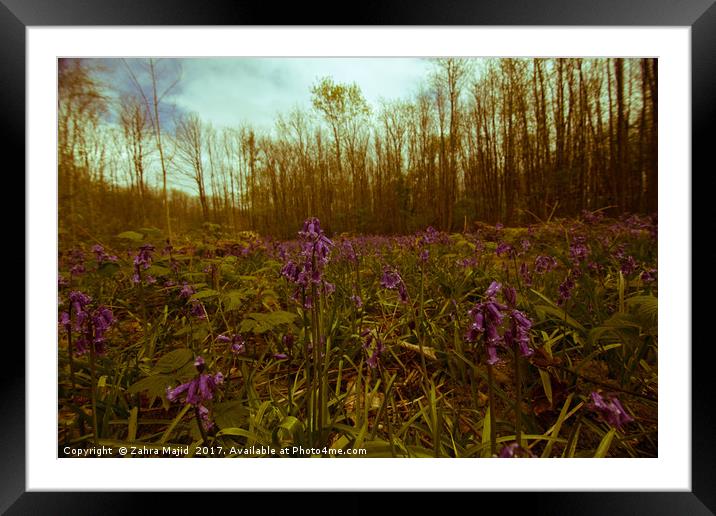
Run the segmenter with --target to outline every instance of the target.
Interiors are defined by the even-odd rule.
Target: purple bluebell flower
[[[465,269],[471,268],[476,266],[478,262],[476,258],[472,257],[470,258],[466,258],[459,260],[456,261],[456,265],[457,265],[462,268]]]
[[[105,334],[114,322],[113,312],[108,308],[103,306],[99,306],[92,315],[94,330],[94,342],[96,343],[103,342]]]
[[[173,402],[180,398],[186,392],[185,402],[197,406],[205,401],[213,399],[214,393],[218,385],[223,383],[224,377],[220,372],[213,375],[204,372],[206,367],[203,357],[198,356],[194,363],[197,370],[197,375],[191,380],[181,384],[175,388],[167,387],[166,392],[167,400]]]
[[[183,282],[183,285],[179,293],[179,297],[186,299],[190,298],[195,292],[195,291],[192,286],[187,283],[188,282]]]
[[[512,287],[505,287],[503,291],[503,295],[509,306],[515,307],[517,302],[517,297],[516,290]]]
[[[77,314],[84,311],[83,310],[92,300],[92,298],[80,291],[71,291],[69,294],[69,301],[76,315]]]
[[[294,345],[295,337],[292,332],[287,334],[284,334],[282,338],[282,342],[285,348],[286,348],[290,353]]]
[[[391,290],[395,290],[397,289],[401,302],[407,303],[409,299],[405,284],[397,270],[392,267],[386,265],[383,270],[383,274],[380,283],[382,287]]]
[[[547,256],[541,255],[536,257],[535,262],[535,272],[542,274],[553,270],[557,267],[558,263],[556,259],[551,256]]]
[[[575,240],[570,247],[570,256],[573,262],[578,263],[584,261],[588,257],[590,252],[589,249],[584,242],[575,238]]]
[[[519,271],[520,277],[525,286],[529,287],[532,286],[532,275],[527,264],[528,263],[521,263]]]
[[[197,300],[192,300],[191,307],[189,311],[191,315],[200,319],[206,319],[207,315],[203,306],[202,303]]]
[[[310,299],[306,291],[308,286],[314,285],[320,288],[316,289],[316,294],[330,295],[336,287],[323,280],[323,270],[330,258],[330,253],[334,243],[326,237],[320,226],[320,221],[313,216],[304,222],[303,230],[299,231],[300,245],[299,259],[295,261],[290,258],[281,269],[281,275],[297,286],[292,297],[296,301],[303,300],[304,309],[313,306],[314,299]]]
[[[181,395],[188,390],[192,382],[186,382],[174,388],[167,387],[166,392],[166,397],[168,401],[173,402],[178,399]]]
[[[79,291],[72,291],[69,295],[70,310],[75,316],[74,326],[72,328],[70,312],[62,312],[60,316],[60,322],[68,332],[75,331],[80,334],[75,341],[75,353],[79,355],[86,353],[90,346],[94,346],[94,351],[100,354],[104,353],[105,334],[114,322],[112,311],[107,307],[100,305],[93,309],[90,305],[92,301],[91,297]]]
[[[151,266],[152,258],[152,253],[155,249],[153,245],[149,244],[145,244],[139,248],[139,249],[133,260],[134,268],[134,273],[132,277],[132,282],[136,284],[141,281],[141,271],[147,269]]]
[[[84,264],[80,263],[73,266],[70,270],[70,271],[71,276],[77,276],[82,274],[86,272],[86,270]]]
[[[402,281],[399,285],[397,291],[398,289],[399,299],[400,299],[402,303],[407,304],[409,300],[407,289],[404,283]]]
[[[70,269],[70,276],[77,276],[82,274],[86,271],[84,263],[86,258],[84,253],[82,250],[75,248],[70,251],[67,260],[71,266]]]
[[[331,283],[327,281],[323,281],[322,284],[322,290],[325,297],[327,297],[331,295],[335,290],[336,289],[335,284]]]
[[[366,362],[371,369],[377,368],[379,361],[380,356],[381,356],[385,349],[385,346],[381,339],[377,338],[371,333],[367,335],[366,341],[363,344],[363,348],[367,350],[371,349],[371,344],[374,343],[372,350]]]
[[[145,244],[139,248],[138,252],[134,259],[134,265],[141,268],[145,270],[151,266],[152,258],[152,253],[155,249],[154,245],[149,244]]]
[[[520,242],[522,254],[527,252],[531,249],[532,245],[529,239],[523,238]]]
[[[599,263],[594,261],[590,261],[589,263],[588,261],[587,267],[590,271],[596,274],[600,274],[603,270],[603,266]]]
[[[296,283],[298,280],[298,276],[300,271],[296,264],[292,260],[288,260],[281,269],[280,274],[285,278],[292,282]]]
[[[60,313],[59,324],[63,326],[68,332],[71,331],[71,322],[69,313],[65,311],[64,311]]]
[[[499,329],[503,322],[504,316],[503,312],[507,307],[498,302],[495,296],[503,288],[500,283],[493,281],[485,292],[486,300],[477,304],[468,312],[472,320],[471,324],[465,337],[468,342],[475,343],[481,335],[485,343],[488,364],[493,365],[499,362],[499,358],[497,354],[497,346],[502,342],[503,338],[499,333]]]
[[[627,276],[631,274],[636,270],[637,266],[636,262],[632,256],[628,255],[622,259],[621,264],[621,271],[623,275]]]
[[[640,278],[643,282],[647,283],[655,281],[656,278],[656,274],[657,270],[653,268],[650,268],[652,269],[645,270],[641,273]]]
[[[502,286],[499,282],[495,281],[492,281],[485,293],[486,298],[494,298],[495,295],[501,290]]]
[[[582,210],[582,218],[589,224],[596,224],[600,222],[603,218],[603,212],[600,211],[590,212],[587,210]]]
[[[399,284],[401,280],[400,275],[392,267],[386,266],[383,271],[383,274],[381,278],[381,286],[387,289],[395,289]]]
[[[503,241],[500,241],[496,248],[495,252],[497,256],[507,255],[508,257],[512,257],[514,254],[514,250],[513,246]]]
[[[346,260],[352,263],[357,263],[358,259],[357,254],[352,243],[348,240],[344,240],[341,247],[342,255]]]
[[[531,356],[535,351],[529,347],[529,331],[532,326],[532,321],[526,317],[524,313],[518,310],[512,310],[510,314],[511,321],[510,336],[513,342],[516,342],[519,348],[520,354],[525,357]]]
[[[117,256],[107,254],[103,246],[97,244],[93,246],[92,250],[96,257],[98,265],[108,262],[114,263],[118,260]]]
[[[498,456],[500,458],[517,458],[534,457],[534,454],[530,451],[522,447],[516,442],[504,445]]]
[[[200,419],[205,430],[209,431],[214,427],[214,423],[210,419],[210,412],[208,408],[203,405],[198,405],[198,414]]]
[[[616,396],[608,395],[603,395],[595,391],[590,394],[590,402],[588,405],[591,409],[599,414],[603,420],[613,427],[620,428],[625,424],[634,420],[626,411]]]
[[[223,334],[221,334],[216,337],[216,341],[220,343],[231,343],[230,348],[233,354],[238,354],[244,352],[245,348],[245,341],[243,337],[239,334],[233,334],[230,336]]]
[[[571,298],[573,289],[575,288],[575,284],[572,278],[571,272],[565,279],[558,287],[559,297],[556,303],[560,306],[564,305],[565,302]]]
[[[514,458],[516,450],[519,448],[519,444],[516,442],[514,442],[503,446],[498,456],[500,458]]]
[[[355,294],[350,297],[350,298],[353,302],[355,305],[357,309],[361,309],[363,306],[363,301],[360,295]]]
[[[284,360],[288,359],[288,355],[284,353],[276,353],[272,356],[276,359],[279,360]]]

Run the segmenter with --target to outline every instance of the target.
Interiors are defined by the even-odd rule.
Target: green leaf
[[[158,374],[156,375],[149,376],[138,381],[131,385],[128,389],[128,393],[135,394],[146,390],[152,397],[160,397],[166,392],[166,388],[171,386],[173,382],[172,378],[168,375]]]
[[[290,324],[294,322],[297,317],[297,314],[285,311],[278,310],[268,314],[268,320],[272,325],[277,326],[283,324]]]
[[[626,305],[637,317],[642,326],[650,330],[656,329],[658,326],[658,298],[651,295],[642,295],[640,296],[633,296],[625,301]]]
[[[155,227],[142,227],[144,228],[139,228],[139,231],[148,236],[154,239],[160,239],[162,236],[162,231],[159,229]]]
[[[98,272],[105,276],[113,276],[120,268],[119,264],[112,262],[104,262],[98,266]]]
[[[610,447],[616,431],[613,427],[604,437],[600,443],[594,455],[595,458],[602,458],[606,457]]]
[[[168,275],[171,272],[169,268],[154,264],[145,271],[147,275],[148,274],[154,276],[159,276],[159,277]]]
[[[164,444],[168,439],[171,435],[175,428],[184,416],[189,410],[191,407],[190,403],[185,405],[182,409],[172,421],[163,434],[159,441],[160,444]]]
[[[232,427],[220,430],[216,435],[217,437],[225,435],[232,436],[240,437],[244,437],[248,440],[246,441],[252,443],[257,443],[264,446],[269,446],[271,444],[262,439],[255,433],[244,429]]]
[[[547,305],[535,305],[534,308],[542,320],[546,319],[545,315],[551,315],[575,329],[583,333],[586,333],[586,328],[576,320],[559,307]]]
[[[144,236],[140,233],[133,231],[126,231],[117,235],[118,238],[135,241],[139,241],[143,240]]]
[[[185,348],[173,350],[160,358],[157,362],[152,370],[152,374],[161,373],[168,373],[176,371],[183,367],[194,358],[193,352]]]
[[[218,291],[211,289],[207,289],[196,293],[191,296],[191,299],[197,300],[212,297],[218,295]]]
[[[585,357],[573,368],[573,372],[576,374],[587,364],[593,359],[600,354],[604,353],[610,350],[622,347],[622,343],[613,343],[596,349],[590,353]]]
[[[215,403],[213,406],[213,412],[214,420],[218,427],[221,429],[236,427],[241,427],[245,425],[250,415],[248,408],[244,407],[242,401],[229,401],[225,402]]]
[[[490,420],[491,416],[490,411],[488,406],[485,416],[483,420],[482,437],[482,442],[483,448],[482,457],[491,457],[491,434],[490,436],[491,422]]]
[[[137,432],[138,424],[137,417],[138,419],[138,407],[134,407],[130,409],[128,421],[128,434],[127,441],[135,441]]]
[[[274,430],[272,433],[272,442],[279,446],[285,446],[293,443],[302,442],[304,431],[304,424],[294,416],[286,416]],[[290,439],[285,438],[287,433]]]
[[[561,429],[562,425],[568,416],[568,410],[572,400],[574,394],[570,394],[567,398],[561,410],[556,423],[553,426],[551,434],[550,439],[545,447],[542,454],[542,458],[547,458],[551,453],[553,445],[556,439],[559,438],[559,433]]]
[[[543,388],[547,397],[551,405],[553,405],[553,401],[551,384],[551,380],[550,376],[548,372],[541,369],[538,369],[542,382]]]
[[[571,441],[568,444],[567,448],[565,448],[565,453],[567,458],[574,458],[576,451],[578,441],[581,428],[581,423],[579,423],[576,428],[573,435],[570,437]]]
[[[231,311],[239,309],[243,305],[243,301],[247,299],[250,295],[244,290],[231,290],[224,293],[221,298],[224,311]]]
[[[297,316],[296,314],[289,312],[279,310],[268,314],[262,313],[249,313],[241,323],[239,330],[242,332],[252,332],[255,334],[261,334],[274,329],[278,326],[285,324],[289,324],[293,323]]]

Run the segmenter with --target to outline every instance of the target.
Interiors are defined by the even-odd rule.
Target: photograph
[[[57,57],[57,458],[658,458],[658,165],[659,57],[634,55],[626,57]]]

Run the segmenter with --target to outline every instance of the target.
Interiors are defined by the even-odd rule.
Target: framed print
[[[520,491],[547,513],[594,513],[599,506],[615,512],[709,514],[716,505],[709,479],[714,468],[706,352],[693,344],[691,279],[701,255],[692,252],[692,227],[708,216],[692,196],[693,169],[713,132],[713,58],[716,9],[708,2],[614,5],[547,2],[532,7],[418,4],[408,14],[384,3],[368,8],[347,26],[333,19],[298,17],[283,25],[291,10],[270,14],[218,3],[210,12],[189,2],[179,10],[157,1],[134,12],[125,2],[96,5],[7,1],[2,8],[5,125],[9,150],[18,149],[25,129],[26,211],[26,354],[11,358],[2,403],[7,417],[2,508],[12,514],[47,511],[122,513],[140,506],[127,491],[482,491]]]

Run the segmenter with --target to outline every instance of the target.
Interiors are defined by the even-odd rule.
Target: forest
[[[302,95],[306,103],[277,113],[271,126],[246,120],[228,126],[183,105],[186,62],[176,59],[58,59],[58,456],[92,456],[92,449],[136,446],[161,456],[466,457],[656,457],[658,453],[657,200],[658,60],[647,58],[447,58],[421,59],[426,74],[399,98],[370,98],[359,84],[320,73]]]
[[[311,104],[279,115],[273,131],[265,135],[248,125],[215,128],[197,113],[174,113],[165,105],[166,93],[181,79],[180,72],[157,61],[127,68],[135,87],[110,95],[91,66],[76,60],[59,60],[58,144],[61,229],[114,230],[149,224],[182,232],[211,222],[233,231],[249,229],[287,239],[292,233],[284,221],[316,216],[333,232],[401,234],[432,226],[444,231],[462,230],[474,221],[515,225],[577,215],[583,210],[608,210],[608,214],[653,213],[657,211],[657,61],[653,59],[492,59],[478,64],[468,59],[440,59],[414,98],[385,100],[379,106],[369,106],[358,85],[337,83],[329,77],[318,79],[311,89]]]

